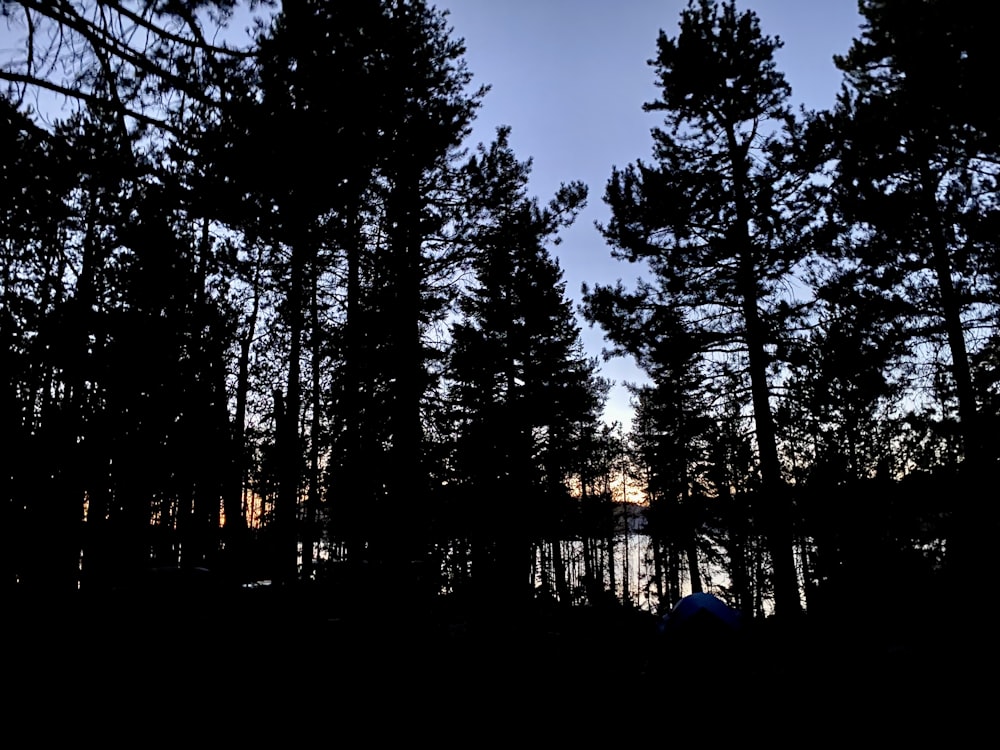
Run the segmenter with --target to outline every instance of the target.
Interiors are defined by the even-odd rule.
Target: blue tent
[[[739,631],[743,625],[743,619],[740,612],[726,604],[716,596],[706,593],[694,593],[680,599],[664,618],[667,629],[702,629],[720,631]]]

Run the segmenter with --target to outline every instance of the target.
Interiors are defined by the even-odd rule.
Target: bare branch
[[[107,98],[57,84],[47,80],[10,71],[0,69],[0,80],[5,80],[15,83],[21,83],[50,91],[84,103],[96,108],[108,108],[110,103]],[[121,113],[149,126],[165,131],[178,137],[182,135],[181,131],[163,120],[155,118],[121,104]]]
[[[151,32],[164,39],[195,49],[236,58],[245,59],[253,57],[253,53],[249,51],[217,46],[207,41],[200,27],[195,20],[192,14],[183,7],[178,11],[195,38],[191,39],[169,31],[164,27],[153,23],[125,7],[119,2],[111,2],[107,0],[100,0],[101,4],[112,7],[118,13]]]
[[[198,18],[182,4],[164,11],[161,4],[148,2],[131,9],[118,0],[94,0],[93,4],[80,4],[64,0],[22,0],[18,3],[23,11],[27,28],[26,59],[0,66],[0,79],[18,83],[18,96],[22,101],[30,87],[52,91],[91,105],[102,103],[119,116],[119,127],[127,133],[125,117],[166,132],[177,133],[177,128],[168,126],[167,101],[157,101],[162,113],[152,115],[148,113],[152,103],[144,93],[163,92],[168,96],[176,94],[212,109],[219,105],[217,91],[172,68],[173,53],[199,55],[201,60],[190,62],[207,65],[220,85],[225,81],[225,66],[219,62],[222,55],[236,60],[252,57],[253,53],[208,42]],[[43,19],[53,26],[47,50],[39,47],[40,23]],[[85,78],[87,62],[94,65],[98,80],[107,91],[98,91]],[[74,67],[61,82],[52,69],[58,63],[70,62]]]

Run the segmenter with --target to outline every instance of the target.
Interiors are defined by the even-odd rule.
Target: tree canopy
[[[570,178],[544,201],[531,195],[531,159],[515,152],[507,125],[483,145],[468,142],[488,88],[476,82],[445,12],[422,0],[367,0],[348,4],[297,2],[0,2],[13,39],[0,58],[0,383],[0,411],[10,437],[0,478],[6,581],[17,590],[112,595],[149,570],[213,570],[235,587],[264,579],[287,591],[308,583],[379,611],[445,599],[470,603],[486,618],[498,600],[509,613],[566,605],[667,608],[688,591],[713,592],[753,616],[831,612],[885,569],[912,602],[992,567],[998,514],[985,489],[998,460],[997,127],[989,76],[996,53],[978,4],[890,0],[861,2],[862,28],[836,64],[845,78],[831,111],[797,111],[775,56],[783,44],[734,1],[690,0],[673,31],[649,38],[655,100],[635,105],[659,117],[648,158],[610,169],[603,196],[611,217],[599,230],[611,255],[637,269],[635,283],[595,279],[575,311],[555,249],[585,207],[589,187]],[[604,330],[607,357],[631,357],[647,379],[629,386],[636,412],[631,426],[607,422],[603,409],[609,386],[580,342],[581,319]],[[249,37],[237,45],[225,24],[248,10],[262,15]]]

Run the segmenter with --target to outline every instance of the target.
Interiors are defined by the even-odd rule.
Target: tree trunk
[[[790,498],[782,474],[777,448],[777,435],[770,403],[770,389],[767,374],[766,332],[758,310],[757,283],[754,248],[750,233],[751,214],[746,186],[748,169],[745,157],[738,157],[746,150],[739,145],[734,131],[730,128],[727,132],[732,160],[737,219],[733,226],[730,237],[738,254],[738,269],[737,288],[741,298],[748,358],[752,403],[762,483],[767,508],[765,525],[772,565],[776,614],[795,614],[802,611],[794,559]]]
[[[301,457],[299,434],[299,418],[301,407],[301,386],[300,382],[303,326],[302,295],[304,268],[304,249],[296,244],[291,249],[291,262],[289,286],[287,297],[290,346],[285,398],[275,408],[278,419],[277,428],[277,448],[279,456],[279,483],[274,522],[275,554],[275,579],[284,585],[296,581],[298,552],[296,524],[299,498]]]
[[[248,395],[250,388],[249,366],[252,344],[255,336],[260,302],[260,274],[261,254],[258,248],[252,284],[252,307],[245,324],[245,330],[239,341],[239,349],[235,395],[235,409],[231,426],[232,472],[224,493],[224,540],[226,548],[227,567],[241,578],[245,572],[248,537],[248,520],[244,506],[247,466],[246,431],[246,419]]]
[[[997,513],[994,503],[982,503],[980,489],[988,484],[984,475],[983,435],[980,428],[980,418],[962,319],[962,304],[953,281],[951,258],[936,200],[931,193],[925,192],[925,209],[929,221],[933,221],[932,248],[932,261],[941,303],[941,314],[952,364],[951,373],[955,385],[964,455],[963,482],[953,498],[955,509],[949,548],[949,566],[956,577],[954,585],[962,587],[970,594],[976,595],[976,579],[985,572],[997,568],[992,549],[995,542]],[[924,184],[937,185],[926,170]]]
[[[302,577],[307,581],[313,578],[314,559],[317,530],[317,518],[321,496],[320,488],[321,476],[320,462],[321,418],[322,401],[321,394],[321,344],[319,309],[318,269],[313,263],[310,278],[310,303],[311,353],[311,408],[308,493],[305,504],[302,534]]]

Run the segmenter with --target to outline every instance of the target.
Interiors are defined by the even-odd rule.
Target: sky
[[[567,294],[578,307],[581,284],[610,284],[620,279],[629,286],[641,269],[614,258],[594,222],[606,223],[610,215],[602,199],[612,168],[652,158],[651,129],[661,122],[656,113],[643,113],[642,105],[657,98],[653,69],[646,62],[655,55],[659,30],[675,37],[685,0],[437,0],[438,9],[447,10],[454,37],[465,39],[465,59],[476,85],[491,85],[479,112],[470,144],[491,141],[498,125],[511,126],[511,144],[520,160],[532,159],[531,193],[547,204],[561,183],[580,179],[589,186],[588,206],[571,228],[562,232],[562,243],[552,249],[565,272]],[[776,55],[776,64],[792,87],[791,106],[825,110],[833,105],[843,77],[833,63],[833,55],[846,53],[861,24],[856,0],[737,0],[737,11],[752,10],[759,16],[762,33],[780,38],[784,45]],[[617,359],[601,364],[601,375],[615,382],[605,415],[608,421],[620,421],[627,427],[633,414],[624,382],[642,382],[642,374],[629,360]],[[581,320],[584,347],[591,356],[599,356],[605,343],[602,331]]]

